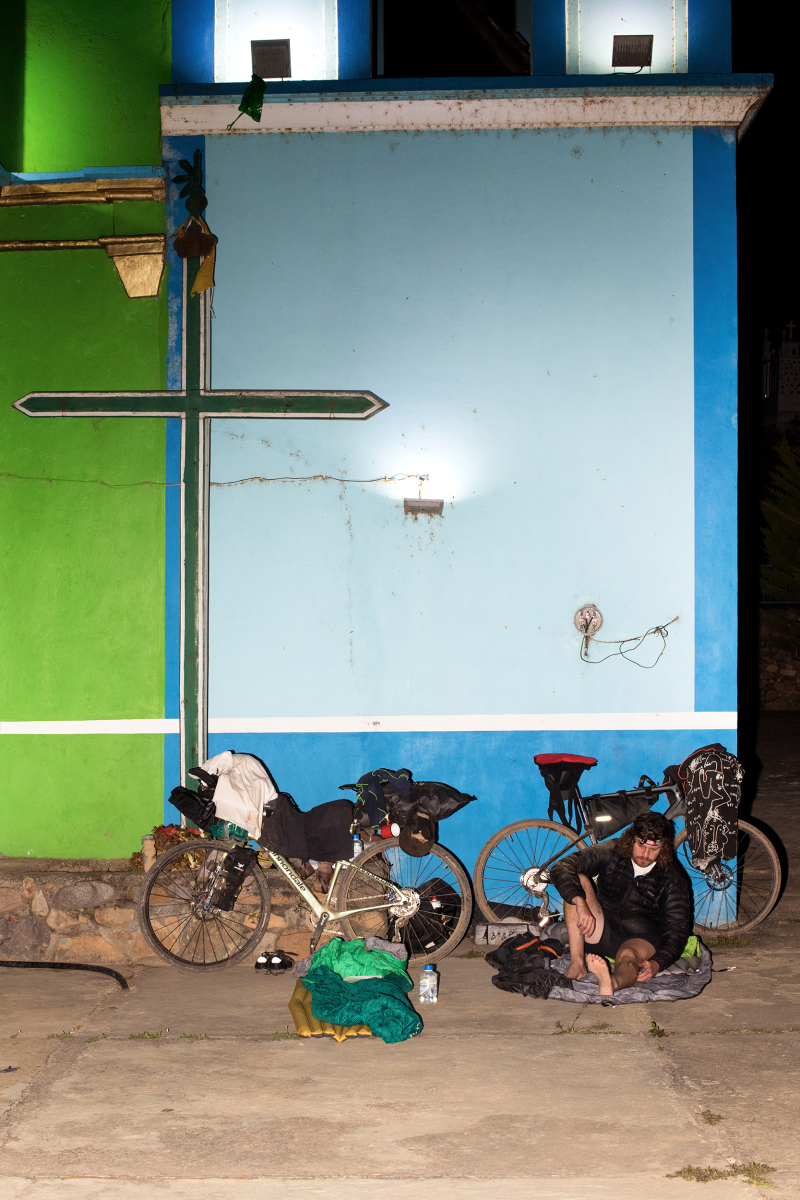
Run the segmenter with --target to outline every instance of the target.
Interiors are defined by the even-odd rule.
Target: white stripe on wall
[[[738,715],[734,712],[671,712],[667,713],[599,713],[544,714],[458,715],[339,717],[210,718],[209,733],[339,733],[362,732],[460,732],[595,731],[719,729],[736,729]]]
[[[0,734],[37,734],[54,735],[77,734],[163,734],[179,732],[179,719],[128,719],[123,720],[55,721],[24,721],[20,722],[6,721],[0,722]]]
[[[340,717],[252,717],[210,718],[208,732],[237,734],[252,733],[451,732],[520,732],[678,730],[724,730],[737,728],[737,712],[667,712],[663,713],[601,713],[480,715]],[[0,722],[0,734],[178,734],[178,719],[140,719],[136,720],[53,721]]]

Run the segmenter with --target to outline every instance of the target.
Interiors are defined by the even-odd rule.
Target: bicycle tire
[[[430,928],[427,923],[428,918],[418,918],[427,931],[423,934],[413,933],[411,923],[405,927],[402,939],[409,953],[408,966],[437,961],[449,955],[461,942],[469,926],[472,909],[472,891],[467,873],[452,853],[436,844],[428,855],[417,858],[407,855],[400,848],[398,838],[386,839],[362,852],[356,861],[357,865],[380,875],[385,868],[378,860],[383,856],[383,863],[389,865],[393,881],[403,886],[424,888],[426,881],[442,878],[451,889],[453,884],[444,873],[449,872],[458,887],[461,897],[460,910],[455,919],[448,915],[446,926],[441,918],[430,918]],[[365,898],[354,895],[360,882],[374,888],[378,897],[377,885],[373,885],[357,872],[347,870],[341,877],[336,889],[335,908],[345,910],[352,906],[350,899]],[[371,935],[387,937],[386,921],[382,932],[378,930],[374,912],[368,921],[366,912],[363,918],[347,918],[328,927],[334,931],[339,925],[350,939],[370,936],[368,925],[375,925]],[[422,936],[431,938],[433,944],[423,944]],[[437,939],[446,932],[448,936]]]
[[[257,862],[247,878],[233,910],[220,915],[199,916],[192,910],[192,898],[205,886],[197,876],[206,869],[209,855],[227,852],[231,848],[222,841],[200,839],[171,848],[159,857],[145,877],[138,904],[139,924],[143,937],[154,953],[171,965],[186,971],[219,971],[241,962],[256,950],[263,937],[270,916],[271,902],[269,886]],[[251,928],[237,918],[256,904],[255,891],[259,907],[257,923]],[[180,867],[175,861],[185,856],[188,863]],[[232,952],[220,955],[219,950],[227,951],[229,945]],[[208,961],[208,953],[214,954],[213,961]]]
[[[740,832],[736,871],[737,919],[707,923],[695,920],[694,933],[699,936],[715,936],[733,932],[740,934],[750,931],[767,917],[777,902],[781,883],[781,866],[775,847],[763,832],[747,822],[738,820],[738,828]],[[676,853],[686,840],[687,833],[684,829],[675,839],[676,856],[689,875],[695,899],[695,916],[698,909],[698,891],[701,895],[700,914],[711,904],[715,891],[709,884],[705,876],[692,865],[691,856],[687,848],[682,856]],[[732,916],[729,906],[723,905],[720,917]],[[754,851],[748,864],[747,856]],[[731,888],[717,894],[723,895]]]
[[[537,855],[538,838],[532,847],[528,837],[527,857],[520,857],[515,847],[506,847],[507,864],[503,869],[508,876],[504,883],[500,877],[502,869],[489,867],[491,873],[488,879],[486,874],[491,855],[509,838],[513,845],[514,835],[526,830],[542,831],[563,839],[571,851],[586,849],[586,844],[578,833],[568,826],[547,820],[527,819],[507,825],[496,833],[482,848],[477,860],[473,877],[475,899],[482,914],[491,923],[496,923],[511,915],[518,916],[521,921],[534,921],[539,912],[533,896],[531,903],[512,903],[513,900],[523,901],[526,893],[518,881],[518,876],[528,867],[536,865],[536,857],[546,861],[558,848],[558,841],[553,841],[546,851],[547,839],[542,843],[543,853]],[[496,892],[501,885],[507,898],[503,900],[498,899]],[[551,884],[549,890],[552,900],[559,894]],[[523,839],[522,856],[526,853]],[[492,895],[487,897],[487,884]],[[514,871],[518,874],[514,885]]]

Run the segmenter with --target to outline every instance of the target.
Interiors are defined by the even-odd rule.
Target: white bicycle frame
[[[401,889],[389,880],[383,879],[351,861],[340,860],[335,863],[327,897],[321,902],[297,874],[285,858],[269,850],[262,850],[281,872],[300,895],[319,921],[325,915],[330,923],[357,916],[366,912],[392,908],[397,904],[404,904],[407,900]],[[340,911],[331,908],[331,902],[340,874],[346,870],[352,870],[384,886],[388,886],[395,893],[395,898],[387,903],[371,905]]]

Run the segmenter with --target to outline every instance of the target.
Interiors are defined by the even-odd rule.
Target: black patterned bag
[[[684,760],[677,769],[677,775],[683,789],[687,810],[686,820],[687,838],[694,865],[701,870],[721,861],[735,857],[737,852],[738,836],[737,823],[742,781],[744,773],[741,763],[720,744],[711,744],[695,751]]]

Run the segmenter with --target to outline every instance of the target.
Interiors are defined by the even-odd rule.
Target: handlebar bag
[[[616,795],[588,797],[586,801],[589,818],[594,831],[599,838],[605,838],[632,823],[635,818],[650,809],[658,798],[657,792],[653,794],[651,799],[644,797],[631,797],[624,791],[620,791]]]

